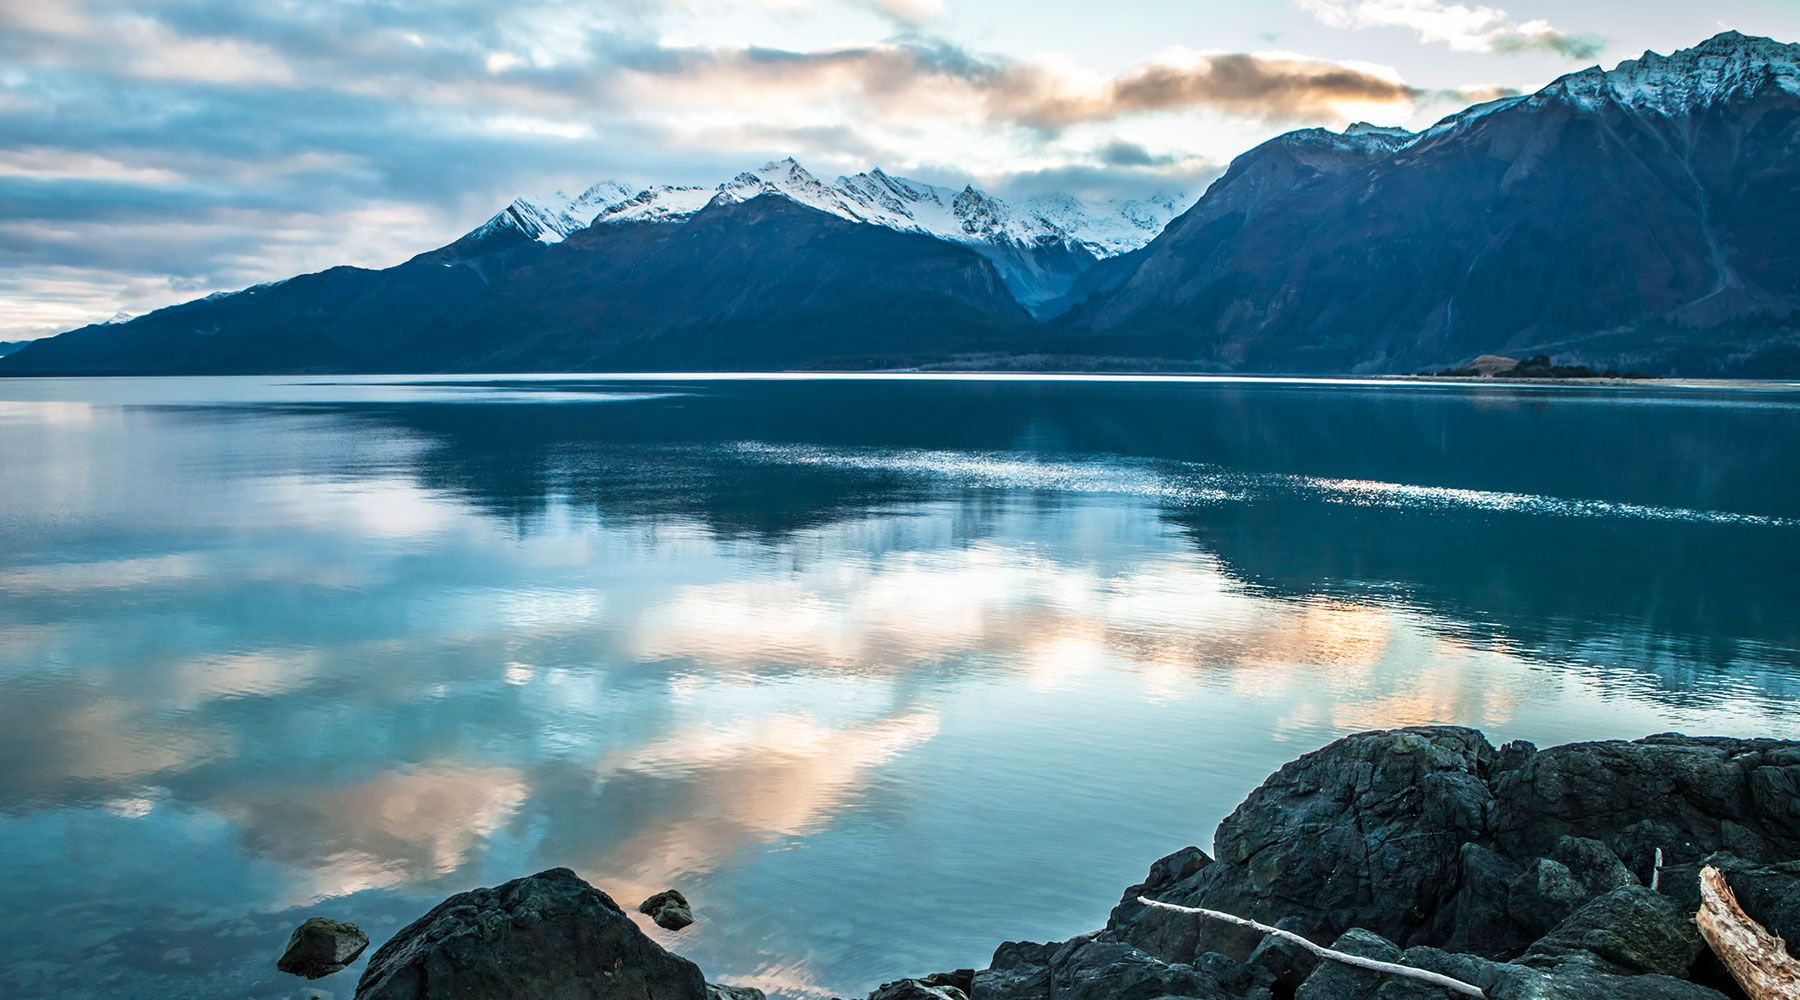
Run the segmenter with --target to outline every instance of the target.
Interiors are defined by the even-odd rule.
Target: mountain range
[[[1191,206],[1177,195],[1091,204],[1071,197],[1006,198],[871,172],[822,181],[789,158],[707,188],[600,183],[575,196],[520,198],[457,241],[388,269],[335,268],[45,338],[0,359],[0,374],[46,373],[851,368],[939,364],[978,367],[1136,368],[1271,372],[1393,372],[1450,368],[1480,354],[1551,355],[1556,361],[1665,375],[1800,375],[1800,60],[1800,46],[1726,32],[1690,49],[1572,73],[1536,92],[1476,105],[1419,132],[1365,125],[1288,132],[1245,153]]]

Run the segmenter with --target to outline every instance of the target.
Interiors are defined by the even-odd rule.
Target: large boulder
[[[1010,942],[999,947],[989,968],[974,973],[972,1000],[1153,1000],[1164,996],[1197,1000],[1269,1000],[1268,979],[1247,966],[1218,953],[1203,954],[1193,963],[1167,962],[1108,935],[1093,934],[1050,945]],[[891,1000],[931,1000],[923,996]]]
[[[1600,841],[1645,883],[1659,847],[1670,865],[1691,862],[1723,850],[1752,861],[1769,862],[1800,858],[1800,742],[1696,737],[1666,734],[1632,742],[1619,741],[1571,744],[1522,755],[1514,767],[1497,767],[1493,779],[1492,835],[1499,850],[1515,859],[1548,856],[1563,836],[1575,836]]]
[[[1628,973],[1654,973],[1671,976],[1686,976],[1704,945],[1693,919],[1672,899],[1641,886],[1626,886],[1589,901],[1527,950],[1518,964],[1551,968],[1577,960]]]
[[[882,984],[869,994],[869,1000],[968,1000],[967,994],[957,986],[945,984],[928,984],[923,979],[909,978]]]
[[[340,971],[355,961],[371,942],[366,934],[354,924],[312,916],[300,924],[292,934],[283,953],[277,961],[277,970],[311,979],[317,979]]]
[[[697,966],[660,948],[613,900],[564,867],[490,887],[454,895],[399,932],[375,953],[357,987],[356,1000],[504,1000],[528,995],[536,1000],[708,1000],[708,988]]]
[[[1217,859],[1192,876],[1190,890],[1163,893],[1165,901],[1213,908],[1269,923],[1291,917],[1314,939],[1330,939],[1354,926],[1406,944],[1424,930],[1456,885],[1462,845],[1483,836],[1491,797],[1483,775],[1494,750],[1477,730],[1455,727],[1421,727],[1349,736],[1281,767],[1220,825],[1215,840]],[[1218,923],[1195,925],[1195,949],[1247,957],[1259,937]],[[1166,953],[1158,939],[1172,937],[1159,927],[1123,928],[1125,939],[1146,945],[1167,960],[1193,957]]]

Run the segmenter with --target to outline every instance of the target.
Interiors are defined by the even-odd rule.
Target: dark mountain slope
[[[1725,34],[1687,52],[1572,75],[1531,96],[1472,109],[1415,138],[1382,133],[1289,133],[1247,154],[1190,210],[1145,249],[1110,264],[1112,288],[1099,268],[1085,280],[1102,286],[1062,322],[1070,336],[1109,335],[1137,345],[1117,353],[1156,353],[1237,370],[1384,371],[1424,368],[1486,352],[1560,354],[1619,368],[1753,374],[1784,363],[1800,323],[1800,261],[1792,237],[1800,218],[1800,97],[1789,75],[1796,47]]]
[[[448,246],[382,271],[343,267],[157,311],[129,322],[90,326],[33,345],[6,359],[4,373],[205,373],[493,370],[575,370],[599,367],[723,367],[886,364],[974,349],[1008,350],[1030,322],[989,262],[973,249],[929,237],[843,221],[775,194],[712,206],[682,224],[632,223],[587,228],[548,246],[515,229],[486,227]]]
[[[499,230],[473,235],[385,270],[340,267],[170,307],[121,323],[97,324],[36,342],[6,358],[5,374],[38,374],[337,372],[407,369],[393,345],[413,341],[478,304],[515,268],[550,249],[515,230]]]
[[[880,365],[977,349],[1001,350],[1016,346],[1029,321],[990,263],[973,249],[924,236],[851,223],[771,194],[740,203],[711,205],[681,226],[650,223],[590,226],[512,277],[496,294],[416,352],[442,367],[495,370],[593,370],[601,368],[694,367],[733,368]]]

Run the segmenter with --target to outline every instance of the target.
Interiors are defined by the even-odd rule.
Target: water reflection
[[[378,939],[445,893],[555,864],[570,864],[627,902],[674,883],[696,899],[702,922],[672,941],[716,974],[798,994],[852,994],[893,975],[980,961],[1001,936],[1053,938],[1089,928],[1152,857],[1204,835],[1270,768],[1344,731],[1455,721],[1544,741],[1678,729],[1795,735],[1800,477],[1784,460],[1800,443],[1800,398],[1788,391],[1479,392],[1293,384],[553,381],[433,387],[228,379],[0,383],[0,848],[12,860],[0,914],[0,993],[277,997],[293,990],[268,968],[291,922],[316,909],[363,921]],[[991,900],[982,908],[941,908],[945,895]]]

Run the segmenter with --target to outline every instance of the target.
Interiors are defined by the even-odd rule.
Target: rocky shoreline
[[[1573,744],[1540,750],[1524,742],[1495,747],[1472,728],[1422,727],[1351,735],[1281,767],[1221,824],[1214,838],[1216,857],[1188,846],[1154,863],[1143,883],[1127,888],[1102,929],[1060,943],[1005,942],[986,968],[895,980],[874,991],[870,1000],[1428,1000],[1458,995],[1438,986],[1318,960],[1297,945],[1193,914],[1144,905],[1138,898],[1219,910],[1280,927],[1349,953],[1430,970],[1476,985],[1491,1000],[1713,1000],[1745,996],[1703,942],[1694,922],[1702,865],[1722,871],[1747,912],[1773,933],[1800,942],[1800,742],[1663,735],[1638,741]],[[378,949],[357,987],[356,1000],[435,1000],[517,996],[635,1000],[757,1000],[755,990],[707,983],[699,968],[652,942],[612,899],[564,868],[453,896]]]

